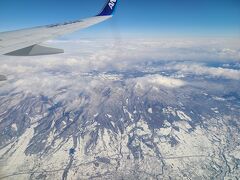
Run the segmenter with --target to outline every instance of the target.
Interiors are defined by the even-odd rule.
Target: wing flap
[[[6,81],[7,79],[7,77],[3,75],[0,75],[0,81]]]
[[[47,47],[39,45],[35,45],[31,46],[24,48],[14,51],[11,52],[4,55],[15,56],[33,56],[44,55],[48,55],[64,53],[65,52],[61,49],[54,48],[50,47]]]

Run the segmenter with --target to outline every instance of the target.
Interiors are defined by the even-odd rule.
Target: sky
[[[217,36],[224,37],[240,37],[240,0],[153,0],[149,1],[145,0],[119,0],[118,8],[114,18],[101,24],[71,35],[65,37],[74,37],[79,35],[86,37],[114,37],[118,36],[137,37],[173,37],[177,36],[184,37],[188,36],[207,37]],[[0,0],[0,31],[5,31],[50,24],[79,19],[97,14],[105,3],[105,0],[32,0]]]

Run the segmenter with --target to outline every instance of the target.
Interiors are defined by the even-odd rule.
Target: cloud
[[[8,77],[8,82],[1,82],[0,94],[8,92],[15,93],[22,92],[37,95],[41,94],[57,98],[58,100],[62,100],[66,98],[73,99],[77,97],[81,91],[95,94],[94,89],[103,87],[113,84],[114,81],[121,81],[121,72],[133,72],[138,71],[143,73],[133,77],[127,77],[126,81],[138,84],[143,87],[153,86],[158,87],[177,88],[188,84],[180,79],[159,75],[159,71],[164,71],[166,67],[170,70],[176,70],[180,73],[194,73],[198,75],[210,75],[216,77],[221,77],[239,80],[239,70],[235,70],[227,68],[219,68],[207,67],[197,63],[200,61],[221,60],[226,61],[231,60],[236,62],[240,60],[239,51],[239,45],[235,40],[223,39],[218,40],[198,39],[159,39],[155,40],[149,39],[125,39],[119,40],[98,40],[58,41],[50,41],[49,43],[54,46],[58,46],[66,50],[65,54],[49,56],[25,57],[16,57],[0,56],[0,72]],[[191,60],[190,64],[182,64],[180,60]],[[165,62],[160,66],[154,67],[154,62]],[[59,93],[59,89],[65,89],[64,93]],[[114,72],[108,76],[105,72]],[[172,65],[171,61],[179,63]],[[156,73],[150,76],[149,73]],[[118,71],[117,75],[113,73]]]
[[[161,87],[174,88],[178,88],[182,86],[186,85],[186,82],[182,80],[173,78],[160,75],[156,74],[157,75],[149,75],[142,77],[135,78],[133,81],[136,83],[136,87],[144,88],[153,86],[154,87]]]
[[[240,61],[240,43],[238,40],[231,38],[187,38],[183,39],[179,38],[175,39],[168,38],[168,39],[117,39],[91,40],[87,41],[76,40],[67,42],[65,41],[62,42],[60,41],[55,42],[54,45],[60,44],[60,48],[66,49],[66,52],[71,52],[72,56],[73,55],[81,56],[87,52],[93,51],[96,56],[97,54],[100,58],[104,53],[108,57],[112,59],[114,58],[116,63],[118,63],[117,59],[123,61],[127,59],[131,59],[132,61],[157,59],[158,60],[175,60],[216,61]]]
[[[175,64],[177,65],[173,65],[168,69],[173,69],[177,70],[181,73],[185,74],[187,73],[191,73],[197,75],[209,75],[215,77],[219,77],[223,78],[236,80],[240,80],[240,70],[231,69],[219,67],[209,67],[199,64]]]

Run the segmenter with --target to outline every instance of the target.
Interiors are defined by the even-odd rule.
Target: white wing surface
[[[41,43],[48,40],[53,39],[60,36],[74,32],[88,27],[94,25],[111,18],[117,3],[117,0],[108,0],[106,5],[100,13],[96,16],[80,20],[67,22],[63,23],[44,26],[27,29],[5,32],[0,33],[0,54],[6,55],[19,56],[28,56],[45,55],[63,53],[63,50],[54,48],[46,47],[39,45]]]

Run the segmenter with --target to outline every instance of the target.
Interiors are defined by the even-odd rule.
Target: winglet
[[[117,0],[108,0],[106,4],[103,9],[97,16],[108,16],[113,15],[115,8],[116,10]]]

